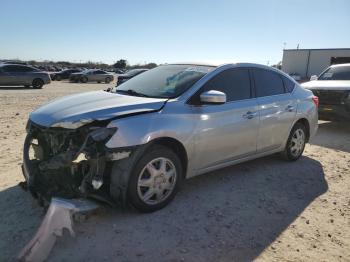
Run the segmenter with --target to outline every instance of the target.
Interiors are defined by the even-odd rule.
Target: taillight
[[[317,96],[313,96],[312,99],[316,106],[317,108],[319,105],[319,98]]]

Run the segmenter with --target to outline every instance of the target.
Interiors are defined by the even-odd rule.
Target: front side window
[[[251,98],[250,78],[248,69],[228,69],[220,73],[215,76],[206,83],[195,96],[191,103],[194,104],[199,104],[199,99],[200,93],[207,91],[214,90],[220,91],[226,94],[227,102],[236,101],[247,99]]]
[[[191,65],[164,65],[145,72],[119,85],[113,89],[113,92],[138,96],[142,96],[164,98],[174,98],[179,96],[191,87],[200,79],[216,67]]]
[[[282,79],[279,75],[279,74],[268,70],[260,69],[253,69],[255,87],[256,89],[256,93],[257,97],[263,97],[268,96],[277,95],[285,93],[284,85]]]
[[[7,72],[30,72],[35,71],[35,69],[31,67],[16,65],[11,65],[3,67],[4,71]]]
[[[19,70],[18,66],[12,65],[7,66],[3,67],[3,70],[6,72],[12,73],[13,72],[20,72],[20,68]]]
[[[329,68],[318,77],[318,80],[350,80],[350,66],[337,66],[335,67],[331,67]]]

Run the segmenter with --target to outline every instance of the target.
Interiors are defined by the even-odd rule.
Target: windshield
[[[336,67],[331,67],[329,68],[319,76],[318,80],[350,80],[350,66],[338,66]]]
[[[114,92],[126,93],[130,95],[135,95],[151,97],[166,98],[172,98],[177,97],[190,88],[195,83],[206,74],[216,67],[189,65],[166,65],[164,66],[160,66],[139,75],[127,81],[113,89]]]

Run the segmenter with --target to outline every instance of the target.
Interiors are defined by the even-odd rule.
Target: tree
[[[121,59],[117,61],[113,66],[114,68],[121,69],[125,69],[127,65],[127,60],[123,59]]]

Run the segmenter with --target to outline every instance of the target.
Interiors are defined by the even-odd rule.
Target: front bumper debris
[[[26,187],[41,204],[49,203],[52,197],[73,198],[88,198],[98,194],[100,200],[104,198],[109,202],[109,178],[112,161],[125,156],[112,154],[105,146],[106,141],[114,133],[103,127],[97,127],[85,126],[74,130],[70,130],[59,128],[44,128],[30,122],[27,129],[28,133],[24,145],[22,170],[27,184]]]
[[[73,199],[71,200],[59,198],[53,198],[44,219],[36,233],[29,243],[23,248],[17,258],[21,261],[32,261],[39,262],[43,261],[47,258],[55,243],[58,236],[62,236],[63,230],[65,228],[69,230],[71,236],[75,236],[73,229],[73,220],[76,215],[87,215],[98,209],[99,205],[94,202],[84,199]]]

